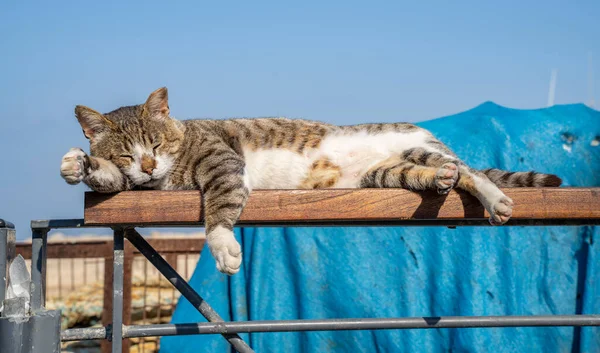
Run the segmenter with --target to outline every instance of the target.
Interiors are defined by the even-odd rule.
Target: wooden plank
[[[396,224],[401,221],[450,220],[487,220],[488,215],[478,200],[464,192],[453,191],[444,197],[432,192],[416,193],[400,189],[325,189],[321,190],[254,190],[241,216],[239,224],[244,225],[305,224],[343,224],[347,222],[370,222],[380,224]],[[106,225],[125,224],[148,225],[154,224],[175,225],[201,225],[202,217],[201,196],[199,191],[132,191],[113,194],[85,193],[85,225]],[[512,220],[575,220],[582,219],[597,222],[600,218],[600,188],[509,188],[502,190],[516,202]]]

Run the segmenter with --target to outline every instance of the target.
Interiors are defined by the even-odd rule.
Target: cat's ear
[[[84,134],[87,139],[92,140],[97,137],[101,133],[111,129],[114,124],[100,113],[90,108],[78,104],[75,108],[75,113],[76,117],[80,124],[83,130]]]
[[[162,87],[151,93],[148,98],[144,106],[144,116],[158,117],[162,117],[166,118],[169,117],[168,92],[166,87]]]

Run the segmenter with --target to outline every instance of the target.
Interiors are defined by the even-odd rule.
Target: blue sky
[[[292,3],[276,1],[228,2],[182,1],[140,2],[22,1],[7,0],[0,3],[0,121],[0,217],[16,222],[20,239],[29,236],[29,219],[82,217],[84,186],[70,187],[59,176],[60,157],[71,147],[88,147],[74,116],[73,107],[81,103],[104,113],[122,105],[142,103],[151,91],[162,86],[169,87],[171,113],[177,118],[286,115],[344,124],[364,122],[420,121],[464,111],[488,100],[514,108],[539,108],[546,104],[551,69],[558,69],[556,104],[589,101],[587,86],[588,56],[592,53],[597,105],[600,101],[600,1],[513,1],[493,2],[307,1]]]

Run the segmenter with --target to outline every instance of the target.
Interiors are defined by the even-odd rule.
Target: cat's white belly
[[[293,189],[298,187],[306,175],[312,162],[308,157],[288,150],[278,149],[261,149],[256,151],[244,150],[244,156],[246,164],[245,179],[250,189]]]
[[[365,132],[360,132],[352,134],[333,134],[324,138],[318,149],[310,151],[304,154],[299,154],[292,151],[280,149],[262,149],[254,151],[245,148],[244,153],[246,164],[247,182],[252,189],[284,189],[297,188],[307,176],[314,161],[321,159],[326,159],[341,168],[341,176],[339,180],[333,187],[338,188],[357,188],[362,177],[374,165],[394,155],[401,153],[406,150],[420,147],[431,151],[435,150],[424,142],[431,136],[425,131],[420,130],[415,132],[405,133],[391,132],[373,135]]]

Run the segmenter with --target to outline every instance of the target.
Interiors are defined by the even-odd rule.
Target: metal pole
[[[422,329],[441,328],[472,328],[495,327],[565,326],[600,326],[600,315],[571,316],[533,316],[475,317],[435,317],[401,318],[361,319],[293,320],[230,322],[220,324],[210,323],[175,324],[127,326],[125,332],[125,337],[160,336],[204,334],[215,334],[227,332],[234,333],[272,332],[319,331],[393,329],[399,329],[418,328]]]
[[[32,228],[32,249],[31,272],[31,310],[34,314],[45,306],[46,258],[46,252],[47,236],[49,229],[47,228]]]
[[[122,229],[115,229],[114,232],[113,279],[113,302],[112,325],[112,353],[122,353],[122,345],[123,337],[122,333],[123,329],[123,285],[124,263],[124,233]]]
[[[7,240],[8,233],[6,228],[0,228],[0,303],[4,302],[7,287],[6,286],[6,281],[8,273],[7,269],[7,258],[8,254],[7,247]]]
[[[125,234],[128,240],[156,267],[158,271],[162,273],[185,298],[210,322],[225,322],[204,299],[178,274],[176,270],[172,268],[166,260],[154,249],[146,241],[135,229],[131,228],[126,230]],[[241,353],[253,353],[254,351],[236,334],[220,332],[236,350]]]
[[[125,326],[124,337],[128,338],[141,337],[184,335],[233,333],[272,332],[321,331],[352,330],[403,329],[479,328],[504,327],[541,327],[574,326],[600,326],[600,315],[540,315],[536,316],[483,316],[461,317],[456,316],[440,317],[379,318],[304,320],[239,321],[241,322],[165,324],[153,325],[137,325]],[[104,339],[106,335],[106,328],[87,328],[85,329],[70,329],[62,332],[62,341],[71,341],[89,339]]]

